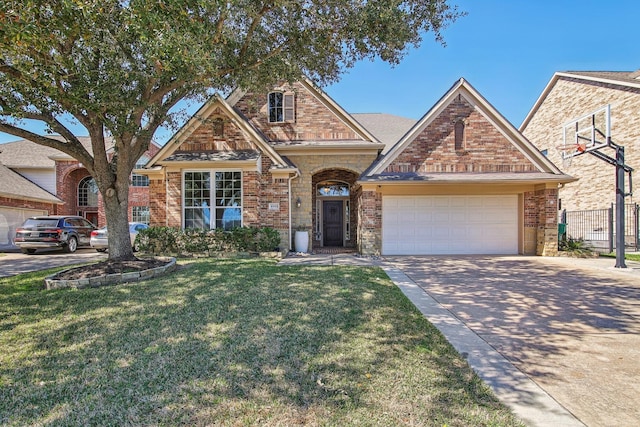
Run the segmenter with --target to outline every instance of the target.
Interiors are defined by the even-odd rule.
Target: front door
[[[323,201],[323,235],[324,237],[323,246],[343,246],[343,203],[342,199],[337,201]]]
[[[84,211],[86,212],[78,212],[78,216],[83,216],[95,226],[99,225],[98,224],[98,213],[96,212],[88,212]]]

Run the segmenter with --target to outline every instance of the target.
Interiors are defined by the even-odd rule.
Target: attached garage
[[[15,231],[28,217],[39,215],[46,215],[49,213],[45,210],[25,209],[6,207],[0,206],[0,249],[13,248],[13,239],[15,235]]]
[[[482,254],[518,254],[518,195],[449,195],[427,196],[382,196],[382,255]]]

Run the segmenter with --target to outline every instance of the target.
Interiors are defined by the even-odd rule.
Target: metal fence
[[[582,239],[596,250],[603,252],[614,252],[616,240],[615,232],[616,228],[615,221],[615,208],[613,203],[610,208],[606,209],[579,211],[569,211],[563,210],[559,220],[560,224],[565,224],[566,236],[576,239]],[[625,207],[625,248],[629,248],[636,251],[640,250],[640,206],[637,204],[627,204]]]

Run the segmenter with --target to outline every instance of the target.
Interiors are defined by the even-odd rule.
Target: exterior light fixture
[[[301,207],[301,199],[299,196],[296,200],[296,207],[299,208]]]

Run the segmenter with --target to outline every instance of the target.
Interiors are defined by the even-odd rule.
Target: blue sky
[[[420,48],[411,50],[400,65],[392,67],[381,61],[365,61],[348,71],[339,83],[324,88],[329,95],[350,113],[383,112],[418,119],[462,76],[467,80],[515,126],[519,126],[555,71],[633,71],[640,68],[640,44],[638,40],[638,20],[640,16],[640,2],[636,0],[474,0],[453,0],[468,15],[455,22],[443,33],[447,46],[443,47],[433,40],[433,34],[427,34]],[[0,133],[0,142],[13,141],[19,138]],[[170,136],[168,131],[158,137],[162,143]]]

